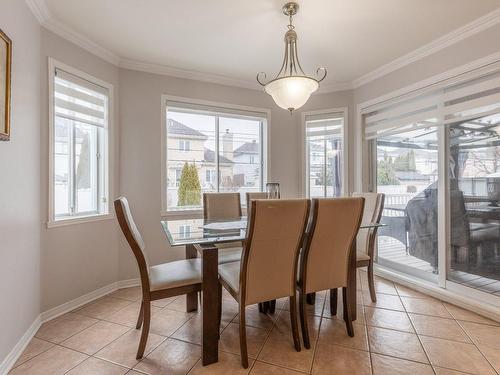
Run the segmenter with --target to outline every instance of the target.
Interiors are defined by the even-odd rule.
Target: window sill
[[[114,219],[114,215],[110,214],[100,214],[102,215],[79,216],[77,217],[67,218],[59,220],[51,220],[47,222],[47,229],[53,228],[72,225],[80,224],[99,221],[108,220]]]

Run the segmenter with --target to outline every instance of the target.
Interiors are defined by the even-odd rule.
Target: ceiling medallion
[[[327,70],[323,67],[319,67],[316,72],[317,78],[310,77],[305,74],[299,62],[297,48],[297,35],[293,21],[293,17],[297,12],[299,8],[298,4],[294,2],[288,2],[283,7],[283,13],[289,17],[289,22],[288,29],[284,36],[285,48],[284,57],[280,71],[274,79],[265,83],[261,79],[262,75],[265,80],[267,75],[263,72],[258,73],[256,78],[258,83],[262,85],[267,93],[271,95],[276,104],[281,108],[289,110],[291,113],[305,104],[309,98],[319,87],[319,83],[324,80],[327,74]]]

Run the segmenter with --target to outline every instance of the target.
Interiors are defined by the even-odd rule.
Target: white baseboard
[[[43,323],[51,320],[59,316],[69,312],[78,308],[95,300],[113,292],[119,289],[140,285],[140,279],[130,279],[128,280],[124,280],[112,283],[106,286],[93,291],[63,304],[41,313],[41,322]]]
[[[4,375],[8,373],[31,340],[40,327],[41,325],[41,320],[39,314],[34,321],[18,342],[6,357],[0,364],[0,374]]]
[[[86,294],[77,298],[50,309],[38,315],[29,328],[7,356],[0,364],[0,375],[4,375],[8,373],[31,340],[39,329],[41,324],[56,318],[117,290],[124,288],[136,286],[140,285],[140,279],[130,279],[115,282]]]
[[[122,280],[117,282],[117,289],[127,288],[129,287],[140,286],[141,284],[140,279],[138,278],[133,278],[135,279]]]
[[[397,272],[383,268],[375,267],[375,274],[379,276],[415,290],[452,304],[474,312],[478,314],[486,317],[495,321],[500,322],[500,310],[498,307],[484,303],[482,303],[475,299],[461,295],[459,295],[447,289],[441,288],[435,284],[406,275],[401,274]]]

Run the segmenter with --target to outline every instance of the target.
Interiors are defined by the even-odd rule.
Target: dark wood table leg
[[[186,295],[186,311],[189,312],[197,311],[198,309],[198,294],[197,292],[193,292]],[[194,245],[189,244],[185,246],[186,259],[192,259],[197,257],[197,250],[196,250]]]
[[[306,300],[307,304],[312,305],[316,304],[315,303],[316,293],[310,293],[306,295]]]
[[[356,274],[357,270],[356,265],[356,240],[354,240],[353,245],[350,252],[349,261],[348,284],[347,293],[349,293],[349,296],[351,312],[352,321],[355,321],[357,318],[357,312],[356,293],[357,295],[356,286],[356,279],[357,281]],[[344,316],[344,321],[346,318]]]
[[[274,314],[276,309],[276,300],[272,300],[270,301],[269,302],[269,312],[270,314]]]
[[[218,295],[219,291],[218,284],[218,247],[212,247],[208,248],[204,247],[202,253],[202,289],[203,293],[202,297],[202,362],[203,366],[218,362],[218,340],[219,336],[218,315]]]

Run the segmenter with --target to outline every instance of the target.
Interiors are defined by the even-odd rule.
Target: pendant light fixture
[[[258,73],[256,78],[259,84],[263,85],[265,91],[270,95],[278,106],[282,108],[290,111],[290,113],[304,105],[312,94],[319,88],[319,83],[325,79],[327,72],[324,67],[319,67],[316,72],[318,78],[313,78],[306,75],[303,70],[298,59],[297,44],[297,35],[293,21],[293,17],[297,12],[299,8],[298,4],[294,2],[288,2],[283,7],[283,13],[289,17],[289,22],[288,29],[284,36],[285,48],[284,57],[281,68],[276,77],[272,80],[265,83],[261,80],[262,76],[266,80],[266,74],[263,72]]]

